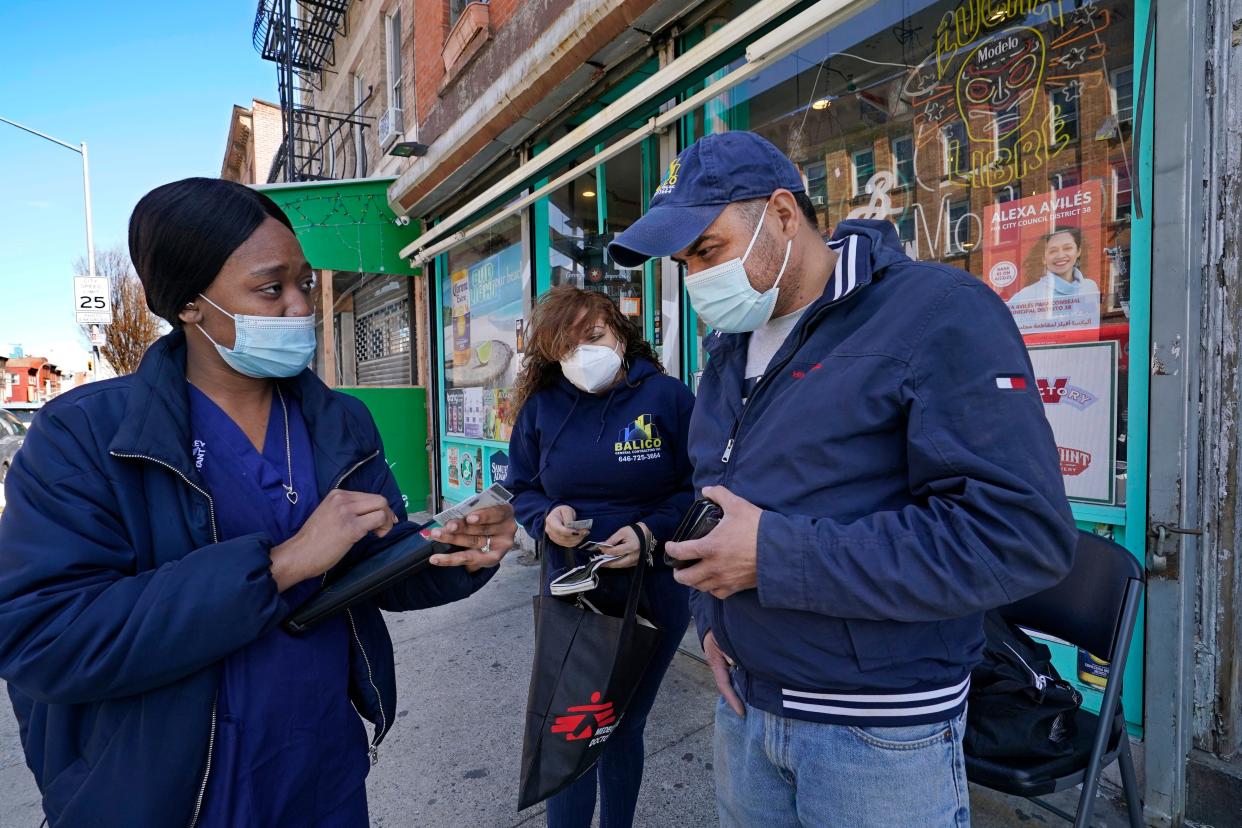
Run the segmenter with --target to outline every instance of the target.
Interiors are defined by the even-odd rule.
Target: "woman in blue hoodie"
[[[368,824],[365,778],[396,715],[394,653],[380,610],[415,610],[464,598],[486,583],[516,530],[510,509],[497,507],[445,525],[436,536],[467,549],[431,558],[432,568],[296,637],[279,625],[340,561],[357,561],[419,528],[408,521],[373,421],[359,401],[327,388],[307,367],[316,351],[313,274],[284,212],[264,194],[231,182],[196,177],[162,186],[140,199],[129,224],[130,251],[151,309],[174,328],[151,346],[135,374],[79,388],[49,403],[38,415],[6,481],[8,506],[0,522],[0,678],[6,682],[50,826],[188,826],[199,828],[362,828]],[[359,713],[375,726],[369,736]]]
[[[597,591],[621,600],[628,589],[641,547],[638,533],[644,533],[653,550],[670,537],[694,499],[685,438],[695,398],[682,382],[666,375],[653,349],[611,299],[599,293],[562,285],[545,296],[534,313],[515,401],[516,420],[511,443],[507,486],[513,491],[517,519],[543,546],[549,578],[571,565],[569,550],[588,540],[606,543],[620,559],[607,564]],[[654,554],[655,565],[644,581],[644,611],[663,632],[661,643],[617,730],[613,733],[595,770],[547,801],[548,828],[590,826],[599,786],[601,828],[631,826],[643,772],[643,732],[647,715],[688,623],[688,594],[664,564],[662,554]],[[592,520],[590,530],[572,528],[572,521]]]

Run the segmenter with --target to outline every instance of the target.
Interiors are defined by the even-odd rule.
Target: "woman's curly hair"
[[[639,358],[649,361],[663,374],[664,369],[654,349],[643,337],[642,332],[636,323],[622,314],[616,303],[607,295],[569,285],[561,285],[552,289],[540,299],[525,329],[526,343],[523,368],[517,380],[515,396],[510,415],[511,424],[528,400],[541,389],[549,387],[563,376],[559,362],[576,347],[590,327],[601,320],[621,342],[624,348],[624,361],[627,367]]]

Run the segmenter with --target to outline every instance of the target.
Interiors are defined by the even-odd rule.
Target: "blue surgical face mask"
[[[686,279],[686,288],[691,302],[698,316],[712,329],[729,333],[749,332],[760,328],[770,320],[778,295],[778,285],[785,271],[792,248],[792,239],[788,241],[783,263],[772,287],[761,293],[752,287],[744,264],[762,231],[767,204],[743,257],[735,258],[697,273]]]
[[[214,345],[226,364],[241,374],[256,378],[287,378],[299,374],[309,365],[315,354],[317,345],[314,314],[298,317],[274,317],[231,314],[204,295],[199,294],[201,298],[232,319],[235,327],[235,343],[232,349],[226,348],[215,342],[200,325],[195,325]]]

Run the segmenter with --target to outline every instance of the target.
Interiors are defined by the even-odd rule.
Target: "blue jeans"
[[[964,716],[945,722],[897,727],[862,727],[818,723],[786,718],[747,706],[744,720],[720,700],[715,715],[715,774],[720,825],[725,828],[945,828],[970,825],[969,800],[962,743]]]
[[[595,809],[598,786],[600,807],[600,828],[628,828],[632,825],[642,779],[645,754],[643,731],[663,678],[675,655],[689,621],[688,590],[674,581],[671,570],[650,571],[644,582],[646,616],[663,632],[659,645],[618,726],[609,739],[596,767],[547,801],[547,825],[551,828],[589,828]]]

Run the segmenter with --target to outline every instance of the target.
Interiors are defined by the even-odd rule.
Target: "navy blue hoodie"
[[[689,436],[696,488],[721,484],[763,509],[758,536],[758,587],[721,600],[693,592],[690,602],[702,636],[710,629],[721,648],[739,663],[733,681],[751,705],[779,715],[834,723],[894,725],[941,721],[961,712],[983,641],[981,613],[1056,584],[1070,567],[1076,534],[1060,475],[1058,456],[1022,339],[1004,302],[986,285],[959,269],[908,259],[890,222],[848,221],[840,223],[830,244],[840,255],[823,296],[808,308],[743,408],[742,398],[748,335],[712,335]]]
[[[532,395],[518,414],[510,444],[510,462],[506,486],[513,492],[517,520],[533,537],[542,538],[545,517],[556,505],[569,504],[580,517],[595,520],[589,538],[601,542],[626,525],[643,520],[659,541],[668,540],[693,500],[686,436],[695,399],[683,382],[663,374],[647,360],[639,359],[629,368],[625,382],[600,396],[583,392],[563,378]],[[548,560],[552,570],[566,565],[557,548],[547,545],[556,560]],[[664,567],[661,556],[656,556],[656,567]]]

